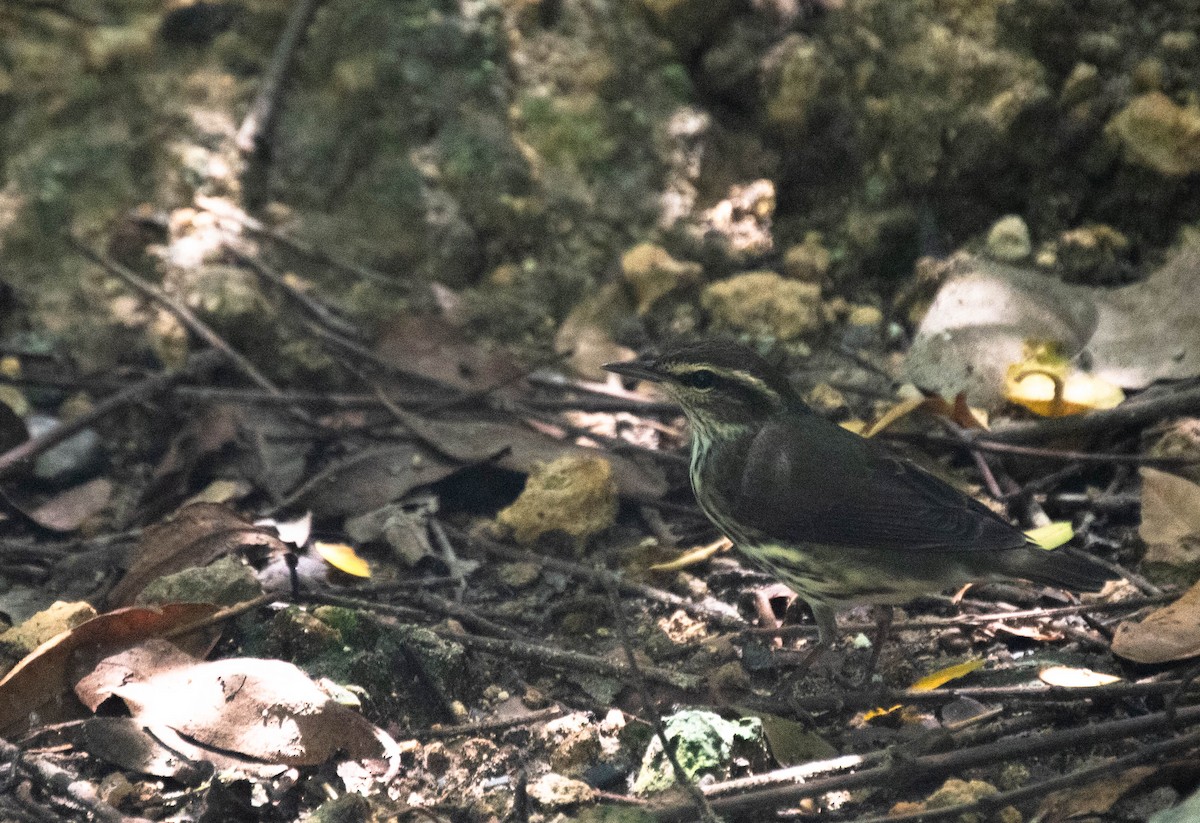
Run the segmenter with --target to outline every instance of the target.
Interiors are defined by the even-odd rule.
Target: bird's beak
[[[665,377],[656,360],[644,355],[634,360],[604,364],[601,368],[614,373],[626,377],[654,382],[661,382]]]

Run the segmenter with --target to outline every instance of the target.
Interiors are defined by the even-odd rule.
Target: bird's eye
[[[697,390],[704,391],[711,389],[716,384],[716,376],[714,372],[706,369],[700,369],[690,373],[684,378],[683,382],[690,387]]]

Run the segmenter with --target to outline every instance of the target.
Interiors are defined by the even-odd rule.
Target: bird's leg
[[[871,655],[869,659],[865,677],[866,681],[870,681],[874,674],[884,645],[888,638],[894,615],[894,608],[889,605],[878,606],[876,632],[872,647]]]
[[[829,604],[817,602],[808,602],[809,606],[818,629],[818,636],[816,642],[805,658],[801,662],[799,671],[807,671],[824,653],[832,647],[837,634],[835,609]]]

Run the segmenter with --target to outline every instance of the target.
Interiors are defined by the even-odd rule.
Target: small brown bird
[[[987,507],[869,439],[862,438],[821,417],[802,401],[783,374],[746,346],[716,341],[679,346],[604,367],[615,373],[660,384],[680,403],[692,429],[690,480],[704,514],[748,557],[775,575],[809,604],[818,627],[821,646],[834,641],[836,609],[854,603],[900,604],[922,594],[958,587],[968,582],[1022,579],[1079,591],[1097,591],[1115,574],[1085,556],[1043,549]]]

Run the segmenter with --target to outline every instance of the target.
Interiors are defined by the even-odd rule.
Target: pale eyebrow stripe
[[[740,383],[753,391],[756,391],[769,397],[773,403],[781,402],[781,396],[763,380],[743,370],[737,369],[731,370],[713,366],[684,364],[673,364],[667,367],[674,374],[679,376],[704,370],[710,371],[719,376]]]

